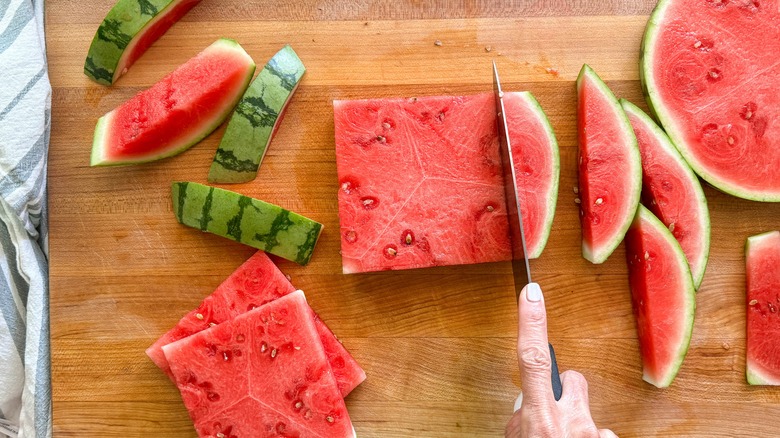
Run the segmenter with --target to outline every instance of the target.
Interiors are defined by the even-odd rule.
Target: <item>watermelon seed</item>
[[[445,117],[445,113],[441,111],[437,117],[437,118],[440,122],[444,122]]]
[[[576,204],[580,204],[581,202],[580,198],[575,198],[574,201]]]
[[[377,141],[383,144],[387,143],[386,142],[386,138],[383,136],[380,135],[376,137]]]
[[[230,360],[231,356],[231,352],[229,351],[224,351],[223,354],[223,358],[226,362]]]
[[[670,232],[674,232],[675,227],[675,223],[673,222],[669,224],[669,230]]]
[[[208,324],[210,325],[208,326],[213,327],[217,325],[217,324],[213,322],[212,322]]]
[[[491,52],[492,48],[491,46],[486,46],[485,49],[486,52]]]
[[[391,127],[389,123],[385,122],[384,121],[382,125],[385,130],[391,129],[389,128]]]
[[[216,435],[217,438],[225,438],[225,435],[223,433],[219,432]]]
[[[724,342],[723,341],[722,346],[724,350],[729,350],[730,348],[730,344],[728,342]]]
[[[698,40],[694,43],[694,47],[698,49],[699,48],[702,46],[702,42]]]
[[[220,398],[219,394],[218,394],[214,392],[208,392],[207,397],[209,401],[215,402],[219,400]]]
[[[387,251],[388,254],[392,256],[398,255],[396,250],[392,248],[388,248]]]
[[[198,313],[195,315],[197,319],[202,320],[204,319],[204,316],[200,313]]]
[[[272,348],[271,354],[271,358],[275,358],[277,354],[277,350],[275,347],[273,350]]]
[[[300,410],[302,408],[303,404],[301,401],[297,401],[294,405],[295,409]]]
[[[727,139],[727,141],[729,145],[733,145],[735,142],[735,140],[733,136],[729,136]]]
[[[491,205],[488,205],[486,208],[487,211],[489,212],[493,212],[495,208]]]
[[[741,117],[745,120],[750,120],[757,109],[757,105],[753,102],[752,101],[745,104],[740,112]]]
[[[330,422],[328,423],[333,423],[334,421],[334,420],[333,416],[330,416],[330,415],[326,417],[326,421]]]
[[[369,210],[373,209],[377,207],[379,202],[376,198],[372,197],[365,197],[361,199],[362,206],[363,204],[364,209]]]
[[[644,259],[647,260],[651,259],[650,258],[650,255],[648,251],[645,251],[644,255]]]
[[[293,348],[297,351],[301,350],[301,347],[300,346],[296,346]]]
[[[579,192],[579,188],[576,186],[574,186],[573,189],[574,194],[578,194]]]
[[[261,345],[261,350],[260,348],[261,353],[264,353],[267,349],[267,345],[264,341]]]
[[[355,243],[357,240],[357,236],[355,231],[351,230],[345,234],[345,240],[350,243]]]
[[[718,68],[714,68],[709,71],[708,76],[708,80],[711,82],[719,81],[722,77],[721,76],[721,72]]]
[[[775,313],[777,310],[777,308],[771,303],[767,303],[769,308],[770,312]]]
[[[304,419],[311,419],[313,416],[312,410],[308,409],[304,412]]]
[[[750,307],[751,306],[754,306],[758,304],[758,301],[755,299],[754,299],[749,302]]]
[[[402,237],[402,243],[404,243],[407,245],[412,245],[414,241],[414,236],[411,230],[405,230]]]
[[[599,205],[603,203],[603,199],[601,198],[597,198],[595,202],[596,205]]]
[[[440,47],[442,46],[442,42],[439,40],[435,40],[434,43],[435,46]]]

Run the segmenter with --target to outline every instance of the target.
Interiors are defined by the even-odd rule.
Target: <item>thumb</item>
[[[554,403],[554,398],[551,386],[551,360],[548,343],[546,311],[541,289],[537,283],[530,283],[523,290],[518,301],[519,322],[518,327],[518,358],[521,374],[524,403],[550,405]]]

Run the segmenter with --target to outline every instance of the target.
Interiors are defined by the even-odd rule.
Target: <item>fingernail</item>
[[[536,283],[529,283],[526,287],[526,299],[530,302],[539,302],[542,298],[542,292],[540,286]]]

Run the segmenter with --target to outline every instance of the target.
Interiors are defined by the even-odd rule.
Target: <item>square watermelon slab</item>
[[[355,435],[345,404],[323,348],[313,315],[302,291],[295,292],[186,338],[164,346],[163,351],[199,436],[220,438],[281,436],[292,437],[351,437]]]
[[[241,314],[280,298],[295,291],[294,286],[263,251],[258,251],[229,276],[225,281],[194,310],[185,315],[174,327],[158,339],[146,352],[153,362],[173,380],[169,364],[163,352],[163,346],[187,337],[213,326],[230,320]],[[317,331],[342,394],[345,397],[366,378],[366,374],[322,320],[312,310]]]

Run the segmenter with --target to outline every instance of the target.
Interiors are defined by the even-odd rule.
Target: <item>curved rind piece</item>
[[[245,92],[229,122],[216,153],[208,175],[208,182],[227,183],[239,183],[253,180],[264,157],[275,132],[283,117],[285,109],[305,72],[305,67],[293,49],[288,44],[274,55]]]

